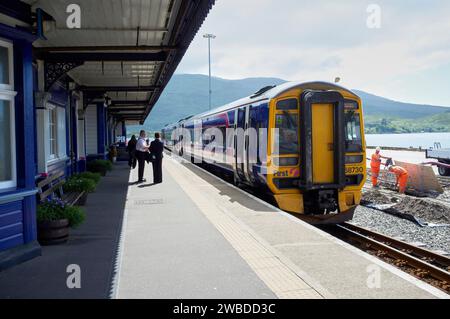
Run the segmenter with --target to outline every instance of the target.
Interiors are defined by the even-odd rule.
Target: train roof
[[[359,96],[347,88],[341,86],[334,83],[327,82],[321,81],[317,81],[313,82],[288,82],[275,86],[270,86],[263,88],[250,96],[246,97],[222,106],[200,114],[194,116],[188,119],[182,120],[180,122],[191,119],[195,119],[206,116],[211,115],[225,111],[237,107],[254,103],[259,101],[270,100],[277,97],[282,94],[292,89],[297,88],[306,87],[310,89],[323,90],[330,90],[337,89],[345,91],[354,96],[357,97]]]

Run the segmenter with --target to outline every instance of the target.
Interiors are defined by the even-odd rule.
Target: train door
[[[250,135],[249,131],[250,129],[250,106],[246,106],[245,109],[245,118],[244,147],[244,151],[243,168],[245,179],[246,181],[250,181],[250,174],[251,170],[249,167],[249,163]]]
[[[344,108],[344,98],[339,92],[333,91],[316,91],[308,90],[303,93],[301,100],[301,126],[301,147],[300,156],[301,158],[302,186],[310,190],[317,189],[336,189],[345,187],[345,153]]]
[[[179,136],[178,141],[178,153],[180,157],[183,157],[184,155],[184,123],[180,128],[180,132],[178,132]]]
[[[239,179],[243,180],[245,179],[244,166],[244,158],[245,150],[244,152],[245,144],[245,136],[246,114],[246,108],[241,108],[236,111],[236,120],[235,131],[234,144],[235,152],[234,150],[235,156],[235,173]]]
[[[334,141],[334,137],[333,104],[312,104],[312,146],[313,152],[312,156],[313,166],[313,184],[330,184],[334,183],[334,156],[335,152]]]

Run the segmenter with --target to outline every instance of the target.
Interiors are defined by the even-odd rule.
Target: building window
[[[57,109],[55,108],[51,108],[53,109],[49,109],[48,113],[49,117],[48,121],[49,129],[49,159],[54,159],[56,158],[58,153],[57,144],[57,113]]]
[[[13,64],[12,59],[13,51],[12,44],[6,41],[0,40],[0,190],[16,187],[16,175],[15,128],[14,99],[15,95],[13,83]]]

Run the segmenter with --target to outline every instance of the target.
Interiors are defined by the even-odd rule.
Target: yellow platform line
[[[175,162],[174,160],[169,159],[165,161],[165,169],[178,183],[183,190],[191,199],[205,216],[232,246],[256,274],[273,292],[279,299],[320,299],[324,298],[320,293],[310,286],[293,270],[277,256],[273,252],[267,245],[259,240],[240,222],[223,208],[219,206],[220,202],[208,197],[204,191],[205,181],[200,178],[189,170]],[[234,203],[233,206],[239,205],[238,203]]]

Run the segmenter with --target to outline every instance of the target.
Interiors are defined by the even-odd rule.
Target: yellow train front
[[[267,87],[248,97],[166,127],[163,131],[166,146],[198,163],[207,163],[216,170],[220,170],[237,184],[244,184],[272,196],[280,209],[296,214],[303,219],[314,224],[327,223],[337,223],[352,219],[354,211],[361,201],[361,191],[366,178],[366,163],[362,105],[359,97],[349,90],[334,84],[322,82],[309,82],[307,83],[287,83],[274,87]],[[175,128],[181,129],[186,133],[173,137]],[[193,133],[200,125],[202,134]],[[251,140],[251,129],[255,129],[257,132]],[[219,139],[217,135],[225,135],[226,131],[226,136]]]
[[[361,191],[366,179],[366,162],[362,104],[360,98],[349,90],[333,84],[325,83],[307,83],[284,90],[270,101],[269,142],[269,154],[267,183],[279,207],[286,211],[302,214],[301,218],[313,224],[332,223],[339,223],[353,218],[353,214],[361,199]],[[292,124],[298,123],[298,127]],[[297,108],[292,107],[296,104]]]

